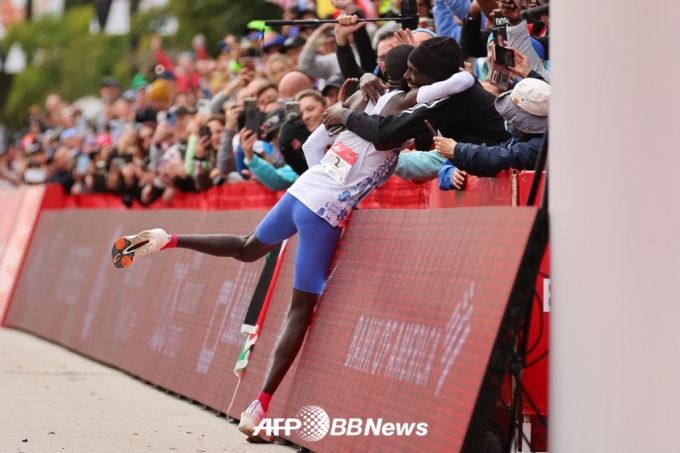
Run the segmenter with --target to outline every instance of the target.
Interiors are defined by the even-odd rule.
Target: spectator
[[[300,103],[300,108],[302,121],[305,125],[310,133],[314,131],[317,127],[321,125],[323,121],[323,114],[327,106],[326,101],[316,90],[306,90],[297,94],[296,101]]]
[[[512,135],[512,139],[498,146],[493,146],[458,143],[450,138],[435,137],[439,154],[449,160],[442,165],[439,173],[441,190],[461,189],[467,174],[478,176],[494,176],[501,171],[513,168],[519,170],[534,168],[544,134],[547,130],[550,90],[548,83],[535,79],[525,79],[518,83],[512,91],[502,94],[495,102],[496,109],[505,120],[507,129]]]
[[[550,73],[543,66],[542,59],[548,59],[545,55],[541,58],[537,53],[532,42],[528,26],[526,21],[520,18],[521,5],[515,0],[503,0],[500,4],[500,10],[504,17],[508,19],[509,23],[507,27],[508,41],[510,47],[515,48],[522,54],[527,56],[532,69],[538,73],[546,82],[550,83]],[[546,43],[545,48],[547,48],[547,43],[544,39]]]
[[[280,99],[284,102],[291,100],[299,93],[305,90],[310,89],[314,86],[308,76],[298,71],[293,71],[293,72],[286,74],[282,79],[279,85],[279,93]]]
[[[285,54],[290,60],[293,66],[297,69],[299,62],[299,58],[304,46],[305,46],[306,40],[301,36],[294,36],[286,39],[284,43],[283,50]]]
[[[297,173],[287,164],[279,165],[275,156],[280,153],[277,138],[283,121],[284,109],[277,109],[266,116],[262,132],[264,142],[270,146],[264,146],[260,141],[260,146],[256,147],[258,140],[258,135],[252,131],[245,131],[242,137],[241,145],[244,155],[244,161],[255,179],[271,190],[281,190],[289,188],[297,178]]]
[[[329,34],[333,26],[332,24],[323,24],[308,39],[300,55],[298,65],[298,69],[309,76],[322,79],[326,79],[335,74],[341,72],[338,60],[335,54],[334,37]]]
[[[161,111],[166,111],[170,109],[173,93],[171,89],[170,83],[165,80],[159,79],[152,83],[148,92],[147,98],[151,104],[148,116],[153,116],[152,111],[156,114]],[[147,118],[147,113],[145,113],[145,118]],[[154,121],[158,119],[155,116]]]
[[[60,184],[63,188],[66,194],[70,194],[75,181],[72,174],[71,162],[72,158],[70,150],[67,146],[61,146],[56,149],[53,157],[52,170],[47,182]]]
[[[161,37],[155,34],[152,38],[151,49],[154,53],[157,62],[174,75],[178,94],[200,89],[200,81],[201,75],[195,68],[196,56],[195,52],[183,52],[178,57],[178,66],[176,66],[163,50]],[[200,57],[205,57],[205,52],[204,41],[202,44],[199,37],[199,42],[195,42],[195,46],[199,48],[201,53]]]
[[[269,58],[266,68],[266,73],[269,80],[273,85],[278,85],[283,77],[287,74],[295,70],[295,67],[288,57],[280,54],[276,54]]]
[[[338,102],[338,97],[340,89],[343,85],[344,79],[341,74],[336,74],[327,79],[326,83],[321,93],[327,100],[327,105],[332,105]]]
[[[419,108],[408,110],[396,117],[369,116],[364,113],[350,111],[339,106],[332,107],[326,112],[324,123],[327,127],[334,124],[344,124],[347,128],[366,140],[375,143],[389,143],[407,140],[415,136],[429,132],[425,119],[443,134],[464,142],[477,143],[498,144],[510,138],[503,125],[503,120],[493,106],[494,97],[477,84],[472,88],[442,101],[424,104]],[[452,73],[457,72],[460,59],[460,48],[453,38],[437,37],[425,41],[413,51],[409,57],[409,69],[405,76],[411,86],[418,87],[444,80]],[[372,82],[364,84],[362,79],[362,90],[366,90],[379,84],[377,77],[365,74]],[[379,86],[370,99],[377,99],[377,93],[383,89]],[[434,60],[439,64],[433,65]]]

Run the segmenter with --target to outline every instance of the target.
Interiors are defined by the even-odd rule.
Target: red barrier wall
[[[532,365],[524,370],[522,382],[541,415],[547,417],[548,413],[549,355],[540,358],[549,349],[550,327],[550,249],[548,245],[539,269],[536,285],[537,299],[532,310],[532,316],[528,343],[530,348],[535,348],[527,356],[527,363]],[[522,402],[522,412],[531,416],[531,444],[538,451],[547,451],[547,429],[536,416],[536,412],[524,396]],[[521,207],[526,205],[530,190],[535,174],[534,172],[523,171],[516,174],[518,203]],[[537,203],[540,203],[545,179],[540,182]]]
[[[428,207],[433,208],[448,208],[492,206],[508,206],[515,205],[516,195],[516,188],[514,176],[511,171],[502,171],[494,178],[481,178],[473,176],[469,176],[464,190],[441,191],[438,187],[438,181],[434,180],[430,182],[431,187]]]
[[[470,285],[459,279],[468,274],[495,284],[483,291],[475,283],[475,295],[484,295],[474,324],[494,321],[508,297],[504,288],[521,242],[496,214],[481,214],[481,210],[387,211],[371,212],[366,209],[510,205],[527,184],[527,177],[520,191],[508,172],[497,178],[477,178],[462,192],[440,192],[433,183],[417,185],[394,178],[367,198],[353,215],[334,264],[336,271],[322,300],[303,350],[277,393],[271,408],[274,416],[293,416],[304,404],[320,405],[333,417],[381,418],[395,422],[427,422],[431,428],[427,438],[327,437],[320,442],[309,442],[292,435],[291,440],[318,451],[435,450],[460,444],[466,427],[450,420],[464,420],[472,406],[471,375],[479,376],[487,356],[462,351],[435,397],[433,391],[452,351],[443,338],[452,336],[452,311]],[[110,245],[118,236],[157,226],[181,233],[230,232],[247,235],[264,215],[263,211],[201,212],[250,208],[268,209],[282,196],[253,183],[220,186],[202,194],[178,195],[171,206],[196,208],[202,211],[158,210],[167,206],[158,200],[152,210],[127,212],[117,196],[106,195],[65,197],[58,186],[47,186],[42,208],[84,207],[107,208],[99,211],[83,210],[43,211],[6,322],[46,338],[226,413],[233,398],[230,415],[237,417],[259,392],[271,361],[274,344],[283,327],[291,293],[296,239],[289,245],[262,332],[240,385],[232,371],[245,338],[238,332],[264,261],[247,265],[180,250],[145,257],[123,272],[110,264]],[[384,358],[418,365],[432,357],[425,381],[415,384],[424,371],[388,371],[384,361],[370,374],[366,357],[350,354],[354,343],[363,345],[361,332],[389,322],[411,335],[399,352],[385,351]],[[547,410],[547,359],[525,374],[525,383],[539,403],[539,411]],[[43,191],[28,203],[21,191],[12,192],[14,202],[2,197],[8,212],[32,212],[35,221]],[[495,331],[489,329],[471,343],[476,353],[484,350]],[[26,249],[30,234],[23,228],[24,242],[8,241],[20,252]],[[0,219],[0,245],[10,229],[6,215]],[[400,343],[402,331],[394,330],[389,342]],[[422,401],[437,402],[435,410]]]
[[[354,437],[327,436],[319,442],[304,441],[292,435],[291,440],[318,451],[386,451],[458,449],[461,445],[535,211],[531,209],[480,208],[472,209],[413,211],[359,211],[354,213],[340,245],[332,276],[321,301],[302,352],[277,393],[271,409],[274,416],[291,417],[305,404],[322,406],[331,418],[384,418],[386,422],[428,422],[428,436]],[[115,269],[110,260],[110,245],[118,236],[157,226],[181,233],[203,233],[228,230],[238,234],[249,233],[265,213],[256,211],[229,212],[145,211],[141,212],[62,210],[42,213],[7,318],[7,324],[36,334],[217,409],[226,412],[238,382],[232,371],[244,338],[238,331],[264,262],[245,264],[180,249],[144,256],[126,270]],[[291,295],[295,240],[287,250],[264,326],[230,412],[237,416],[259,392],[269,365],[273,346],[280,332]]]
[[[240,331],[245,313],[265,261],[243,264],[234,260],[217,258],[179,249],[142,257],[126,270],[115,269],[111,260],[111,244],[119,236],[158,226],[182,233],[206,233],[228,229],[237,234],[249,234],[265,214],[260,211],[225,212],[221,213],[161,210],[141,212],[61,210],[43,212],[37,228],[6,319],[7,325],[31,332],[190,398],[212,406],[218,396],[233,393],[237,380],[232,371],[244,340]]]
[[[295,442],[317,451],[459,451],[498,330],[535,213],[533,208],[476,208],[451,210],[358,212],[354,214],[337,255],[338,265],[320,302],[286,401],[282,417],[292,417],[302,406],[315,405],[323,408],[331,418],[383,418],[385,422],[425,422],[429,426],[427,436],[326,436],[317,443],[293,438]]]
[[[271,209],[286,191],[274,192],[257,183],[246,181],[234,184],[225,184],[200,193],[179,193],[174,196],[171,202],[167,204],[160,199],[148,206],[143,207],[135,201],[130,209],[165,209],[169,208],[182,209],[213,210],[238,210]],[[428,206],[430,195],[430,184],[417,185],[393,176],[385,185],[373,191],[360,205],[360,209],[389,209],[393,208],[408,209],[423,209]],[[120,197],[112,194],[62,196],[62,207],[72,208],[120,209],[124,210],[129,209],[122,202]]]
[[[39,213],[44,191],[44,187],[26,187],[19,190],[0,190],[0,325],[3,320],[25,255]]]

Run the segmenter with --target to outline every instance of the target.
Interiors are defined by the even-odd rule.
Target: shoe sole
[[[259,419],[252,414],[247,412],[241,413],[241,418],[238,429],[244,434],[249,437],[246,440],[251,443],[258,443],[262,442],[273,443],[275,440],[273,436],[265,437],[266,435],[264,430],[260,431],[258,435],[254,435],[254,431],[259,423]]]
[[[139,234],[134,236],[122,237],[115,241],[112,250],[112,254],[113,262],[116,268],[123,268],[127,267],[133,263],[136,252],[144,253],[146,250],[139,250],[150,243],[149,239],[145,237],[141,237]]]

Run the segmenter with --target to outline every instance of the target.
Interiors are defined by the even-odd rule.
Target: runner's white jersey
[[[355,207],[374,189],[382,185],[392,174],[397,163],[401,147],[388,151],[378,151],[373,144],[346,130],[338,134],[336,138],[328,136],[325,127],[321,124],[303,146],[309,164],[310,155],[321,148],[321,155],[313,159],[317,161],[304,173],[297,180],[287,191],[311,210],[334,226],[341,224]],[[396,90],[385,93],[376,104],[369,102],[364,111],[368,114],[379,114],[390,99],[401,91]],[[322,157],[324,146],[334,142],[334,146]],[[317,148],[310,151],[310,147]]]

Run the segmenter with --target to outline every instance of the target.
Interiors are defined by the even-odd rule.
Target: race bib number
[[[358,154],[341,142],[336,142],[325,155],[321,162],[322,170],[340,184],[345,184],[347,180],[350,170],[358,158]]]

